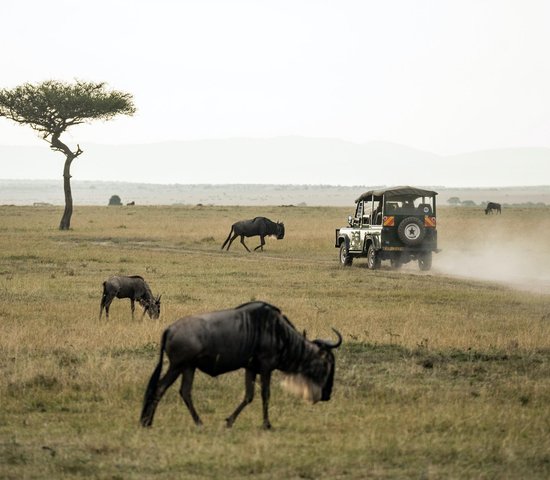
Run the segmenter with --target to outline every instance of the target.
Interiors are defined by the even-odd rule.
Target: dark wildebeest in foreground
[[[254,250],[260,248],[263,252],[263,247],[265,244],[265,236],[271,235],[275,236],[279,240],[284,238],[285,230],[283,222],[274,222],[265,217],[257,217],[250,220],[245,220],[234,223],[228,236],[221,248],[223,250],[227,243],[227,249],[228,251],[234,239],[240,236],[242,245],[250,252],[244,241],[244,237],[260,236],[261,242]]]
[[[146,312],[153,319],[157,319],[160,314],[160,300],[161,296],[154,297],[149,286],[141,276],[113,276],[103,282],[103,291],[100,308],[100,320],[104,307],[106,314],[107,321],[109,318],[109,308],[114,298],[129,298],[131,303],[132,319],[134,319],[135,302],[137,301],[144,309],[142,319]]]
[[[498,212],[500,215],[501,213],[501,206],[499,203],[489,202],[488,203],[485,210],[485,214],[493,213],[493,211]]]
[[[270,381],[273,370],[280,370],[286,374],[287,386],[311,402],[326,401],[330,399],[333,384],[335,360],[332,350],[340,346],[343,338],[334,328],[338,341],[316,340],[311,341],[297,331],[288,319],[278,308],[263,302],[257,301],[244,304],[236,308],[182,318],[167,328],[162,335],[159,360],[146,389],[140,423],[144,426],[151,426],[157,405],[168,388],[182,375],[180,393],[196,425],[202,425],[201,420],[193,405],[191,393],[195,370],[198,369],[213,377],[241,368],[245,368],[245,397],[230,416],[226,418],[226,427],[231,427],[242,410],[253,400],[256,375],[260,376],[263,407],[263,427],[267,429],[271,427],[268,415],[268,405],[270,394]],[[169,367],[164,376],[160,379],[165,351],[169,359]]]

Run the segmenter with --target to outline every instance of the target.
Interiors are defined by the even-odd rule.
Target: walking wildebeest
[[[333,329],[338,337],[336,342],[318,339],[311,341],[297,331],[285,315],[275,306],[259,301],[244,304],[236,308],[187,317],[180,319],[167,328],[162,335],[159,360],[146,389],[140,423],[144,426],[151,426],[159,400],[179,376],[183,375],[180,393],[196,425],[202,425],[201,420],[193,405],[191,394],[195,370],[198,369],[213,377],[241,368],[245,368],[245,397],[230,416],[226,418],[226,427],[231,427],[242,410],[253,400],[256,375],[260,376],[263,407],[263,427],[269,430],[271,426],[268,416],[268,405],[270,394],[270,381],[273,370],[279,370],[287,374],[289,382],[300,389],[304,398],[313,402],[330,400],[333,383],[335,362],[332,350],[340,346],[342,338],[339,332]],[[169,359],[169,368],[165,375],[160,379],[165,351]]]
[[[244,241],[244,237],[260,236],[261,242],[254,250],[260,248],[263,252],[263,247],[265,244],[264,236],[273,235],[279,240],[284,238],[285,230],[283,222],[274,222],[265,217],[257,217],[250,220],[245,220],[234,223],[227,238],[221,247],[222,251],[227,243],[227,249],[228,251],[232,243],[238,236],[242,237],[240,241],[249,253],[250,251]]]
[[[497,212],[501,214],[501,205],[498,203],[492,202],[488,202],[485,211],[486,216],[489,213],[493,213],[493,211]]]
[[[100,308],[100,320],[104,307],[106,314],[107,321],[109,318],[109,308],[114,298],[129,298],[131,303],[132,318],[134,320],[135,300],[144,308],[142,319],[146,312],[153,319],[158,319],[160,312],[160,300],[161,296],[154,297],[150,288],[141,276],[113,276],[103,282],[103,291]]]

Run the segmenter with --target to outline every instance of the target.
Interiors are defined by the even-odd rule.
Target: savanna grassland
[[[365,261],[356,261],[351,268],[339,267],[333,229],[344,224],[348,209],[300,207],[76,207],[70,232],[56,230],[62,207],[4,207],[0,209],[0,478],[99,478],[103,479],[180,478],[428,478],[550,478],[550,295],[509,288],[498,283],[458,278],[437,270],[447,251],[471,252],[478,246],[526,257],[536,253],[538,266],[550,260],[550,208],[505,210],[502,216],[486,216],[479,210],[440,208],[438,230],[442,252],[434,257],[434,271],[421,274],[417,268],[367,270]],[[310,337],[332,338],[331,325],[342,332],[345,344],[339,349],[332,401],[311,406],[281,390],[279,373],[274,376],[270,413],[273,431],[261,430],[261,401],[257,396],[228,431],[223,420],[244,396],[242,371],[213,379],[197,372],[193,400],[206,425],[197,430],[174,385],[160,403],[152,429],[142,429],[138,423],[144,389],[157,360],[160,335],[166,326],[183,315],[235,306],[253,299],[265,300],[280,307],[300,331],[306,329]],[[162,293],[161,319],[131,319],[129,300],[114,300],[109,321],[98,319],[102,280],[113,274],[143,274],[155,294]],[[264,252],[247,253],[236,240],[228,253],[219,250],[234,221],[259,215],[286,222],[285,240],[268,239]],[[257,246],[258,238],[246,240],[250,247]]]

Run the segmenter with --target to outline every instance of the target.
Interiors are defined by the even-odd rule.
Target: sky
[[[411,0],[271,0],[96,0],[89,2],[70,0],[5,0],[2,5],[0,88],[12,88],[20,84],[54,79],[64,81],[106,81],[110,88],[132,93],[138,111],[134,116],[73,127],[63,138],[70,144],[128,144],[196,140],[293,136],[337,139],[358,143],[389,142],[440,155],[452,155],[482,150],[518,147],[550,147],[550,2],[543,0],[443,0],[437,1]],[[32,130],[0,118],[0,145],[45,145]],[[541,173],[541,183],[550,183],[550,168]],[[2,178],[10,178],[10,166],[3,165]],[[502,184],[513,177],[513,172],[504,172]]]

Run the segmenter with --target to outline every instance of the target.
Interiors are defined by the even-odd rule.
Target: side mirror
[[[348,218],[348,224],[350,227],[353,226],[353,219],[351,215],[349,215]]]

